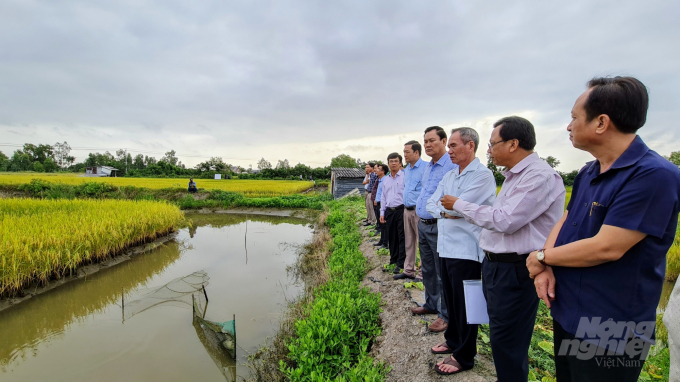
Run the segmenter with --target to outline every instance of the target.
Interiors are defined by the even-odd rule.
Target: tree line
[[[29,172],[84,172],[86,167],[101,166],[110,166],[119,170],[118,176],[139,177],[188,177],[212,179],[216,173],[231,177],[237,176],[241,179],[307,179],[330,179],[330,169],[338,167],[353,168],[362,168],[368,162],[383,163],[379,160],[364,162],[358,158],[354,158],[346,154],[341,154],[333,158],[328,166],[313,168],[301,163],[291,166],[287,159],[278,160],[275,166],[263,157],[258,161],[256,170],[232,165],[223,161],[222,157],[213,157],[188,169],[178,158],[175,150],[168,151],[159,159],[141,154],[134,155],[123,149],[118,150],[113,154],[108,151],[101,153],[89,153],[84,161],[76,163],[76,158],[70,154],[72,149],[67,142],[52,145],[40,144],[36,145],[28,143],[24,144],[22,149],[16,149],[10,158],[0,150],[0,171]],[[498,186],[504,182],[503,169],[488,161],[487,166],[494,174]],[[571,186],[579,170],[568,172],[557,172],[562,176],[565,185]],[[665,158],[680,167],[680,151],[675,151]],[[544,159],[553,169],[561,163],[555,157],[549,156]]]

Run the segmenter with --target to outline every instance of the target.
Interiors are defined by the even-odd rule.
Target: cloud
[[[401,141],[376,142],[370,137],[409,136],[431,125],[447,126],[463,121],[476,121],[487,129],[491,118],[527,111],[538,130],[540,154],[557,156],[564,171],[579,167],[588,157],[572,148],[564,133],[570,109],[588,79],[596,75],[621,74],[638,76],[649,88],[651,100],[647,126],[639,134],[663,155],[679,147],[680,129],[670,129],[678,119],[680,94],[680,52],[672,48],[680,35],[680,8],[666,1],[535,3],[488,2],[480,3],[417,3],[402,1],[323,3],[295,2],[156,1],[97,3],[74,0],[56,3],[12,1],[0,3],[0,143],[49,143],[67,140],[73,147],[121,147],[162,152],[175,149],[186,164],[201,160],[180,154],[231,157],[244,163],[262,156],[293,161],[326,163],[342,149],[366,159],[401,149]],[[317,146],[329,150],[317,154]]]

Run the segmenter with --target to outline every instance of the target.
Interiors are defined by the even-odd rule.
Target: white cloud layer
[[[571,147],[565,129],[572,104],[590,78],[597,75],[635,75],[650,88],[650,107],[647,125],[639,132],[650,146],[664,155],[680,148],[680,129],[672,127],[680,115],[680,53],[674,48],[680,35],[680,7],[669,1],[494,2],[333,2],[121,1],[116,2],[68,1],[60,2],[11,0],[0,3],[0,143],[51,143],[67,140],[72,146],[108,149],[127,148],[159,157],[174,148],[186,164],[193,165],[206,156],[223,156],[226,161],[248,167],[262,157],[323,166],[341,152],[365,159],[383,158],[391,151],[401,151],[405,139],[420,138],[423,128],[433,125],[452,127],[465,123],[479,129],[485,143],[494,118],[519,113],[530,117],[537,129],[539,155],[558,157],[564,171],[579,168],[589,157]],[[81,160],[88,151],[74,151]]]

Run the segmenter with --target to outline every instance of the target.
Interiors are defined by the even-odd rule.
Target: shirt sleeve
[[[380,204],[381,202],[380,211],[380,216],[383,217],[384,217],[386,209],[385,194],[384,189],[385,191],[384,179],[380,189],[381,195],[381,199]]]
[[[443,179],[439,183],[434,193],[430,197],[427,201],[426,208],[427,212],[431,214],[434,218],[438,219],[441,218],[439,202],[443,196],[444,193],[443,190],[446,180],[449,178],[445,175]]]
[[[555,201],[555,197],[551,197],[551,190],[557,186],[555,175],[547,172],[534,172],[526,175],[513,189],[511,194],[499,205],[485,206],[460,199],[453,206],[454,210],[460,212],[468,222],[489,230],[502,233],[512,234],[545,212]],[[558,194],[552,192],[553,196]],[[562,184],[558,186],[564,188]]]
[[[607,209],[603,224],[638,231],[661,239],[667,230],[679,198],[678,192],[679,176],[662,168],[650,168],[629,180],[617,194]]]
[[[495,178],[491,172],[483,171],[479,171],[474,174],[474,177],[469,186],[460,194],[459,199],[478,205],[480,205],[490,199],[493,201],[496,193],[496,189]],[[454,216],[466,217],[461,213],[455,211]]]

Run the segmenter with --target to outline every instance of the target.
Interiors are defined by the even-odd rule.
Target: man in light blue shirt
[[[405,247],[405,260],[403,273],[394,276],[394,279],[414,279],[416,275],[415,270],[416,250],[416,246],[418,242],[418,227],[419,219],[415,210],[417,201],[422,188],[422,176],[426,167],[426,163],[420,158],[422,147],[417,141],[408,141],[404,147],[404,158],[408,165],[403,169],[405,177],[404,202],[404,225]]]
[[[415,307],[410,310],[415,314],[438,314],[438,318],[429,327],[430,331],[437,332],[443,331],[447,328],[448,314],[446,306],[440,298],[441,285],[439,264],[440,262],[437,250],[438,231],[437,226],[437,220],[427,212],[426,203],[446,173],[458,166],[451,162],[450,158],[446,153],[447,134],[439,125],[426,128],[424,136],[424,152],[433,159],[425,166],[423,175],[421,192],[416,204],[416,212],[420,220],[418,224],[418,235],[421,263],[421,274],[416,279],[421,278],[425,288],[425,304],[421,307]]]
[[[492,206],[496,196],[496,185],[493,173],[481,163],[475,155],[479,142],[479,136],[473,128],[463,127],[452,130],[448,143],[450,159],[459,167],[446,174],[426,204],[428,212],[438,220],[438,249],[444,300],[448,309],[449,317],[448,327],[444,334],[446,342],[437,345],[430,350],[436,354],[453,354],[434,367],[436,372],[447,375],[470,369],[474,366],[474,359],[477,352],[476,344],[478,325],[467,323],[463,280],[481,280],[481,264],[485,254],[479,246],[479,239],[482,228],[467,222],[458,212],[445,209],[440,203],[441,199],[448,195],[472,201],[476,204]]]

